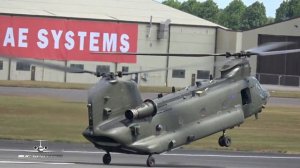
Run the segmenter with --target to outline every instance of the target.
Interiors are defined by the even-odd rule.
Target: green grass
[[[275,97],[290,98],[300,98],[300,92],[298,91],[289,91],[277,90],[274,90],[270,91],[270,93],[271,97]]]
[[[86,103],[81,103],[67,102],[57,99],[41,97],[0,96],[0,138],[5,139],[24,139],[28,140],[45,139],[52,141],[79,142],[87,142],[81,134],[88,124],[87,120]],[[227,134],[231,136],[233,141],[232,147],[226,150],[274,152],[289,153],[300,153],[300,106],[286,107],[280,107],[268,106],[259,117],[260,119],[249,118],[246,122],[239,127],[232,130],[228,130]],[[218,147],[217,140],[221,133],[211,136],[195,142],[185,147],[187,148],[210,149],[222,149]]]
[[[24,97],[4,96],[0,96],[0,138],[9,139],[45,139],[53,141],[62,141],[83,142],[86,140],[81,136],[81,132],[86,128],[87,124],[87,116],[86,107],[85,103],[78,103],[66,102],[59,100],[40,97]]]
[[[255,121],[254,117],[248,119],[241,126],[231,130],[226,131],[228,135],[230,135],[233,141],[232,146],[228,150],[250,151],[267,152],[292,153],[300,153],[300,144],[299,146],[300,138],[300,107],[281,107],[269,106],[259,115],[259,119]],[[214,135],[193,143],[188,146],[188,148],[197,148],[220,149],[224,149],[217,146],[217,142],[218,138],[221,134],[220,132],[218,135]]]

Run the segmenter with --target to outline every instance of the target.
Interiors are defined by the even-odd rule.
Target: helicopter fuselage
[[[188,87],[179,91],[151,100],[147,100],[143,103],[135,83],[130,81],[119,81],[115,80],[101,79],[99,84],[100,88],[96,86],[92,89],[88,104],[89,114],[89,126],[82,134],[98,148],[110,152],[114,152],[149,155],[162,153],[211,135],[218,132],[238,126],[244,122],[245,118],[258,114],[267,102],[269,95],[267,91],[262,88],[257,80],[249,75],[249,71],[243,67],[248,65],[239,63],[227,71],[224,77],[205,83],[197,83],[197,85]],[[97,108],[92,104],[98,104]]]

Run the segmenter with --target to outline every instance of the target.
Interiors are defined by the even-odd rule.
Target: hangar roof
[[[153,0],[83,0],[15,0],[0,0],[0,13],[4,14],[20,14],[29,15],[48,16],[57,17],[78,18],[93,19],[108,20],[119,21],[142,22],[150,22],[150,16],[152,16],[152,22],[157,23],[164,21],[167,19],[171,19],[171,24],[192,25],[203,26],[218,27],[222,27],[222,26],[178,10],[172,8]]]

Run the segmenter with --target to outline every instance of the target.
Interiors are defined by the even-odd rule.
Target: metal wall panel
[[[285,54],[272,56],[260,57],[257,58],[257,73],[268,74],[275,74],[284,77],[280,79],[279,84],[284,85],[295,86],[299,86],[299,81],[296,77],[286,76],[289,75],[300,76],[300,57],[299,53],[294,53],[290,54]],[[298,36],[291,36],[275,35],[271,35],[259,34],[258,37],[258,44],[260,45],[269,42],[286,41],[291,42],[295,42],[295,44],[281,48],[275,50],[284,49],[286,50],[291,49],[300,48],[300,37]],[[278,82],[273,80],[269,77],[263,76],[262,75],[260,79],[262,83],[273,84],[278,84]]]

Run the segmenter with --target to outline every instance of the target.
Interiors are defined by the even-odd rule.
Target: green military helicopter
[[[225,134],[227,129],[231,129],[242,124],[246,118],[254,115],[256,117],[262,110],[266,104],[269,96],[268,91],[263,89],[257,79],[250,75],[251,69],[248,58],[253,55],[261,56],[300,52],[300,49],[273,51],[271,50],[291,44],[286,42],[278,42],[276,43],[269,43],[243,52],[231,54],[230,53],[218,54],[180,54],[126,53],[128,54],[162,56],[188,56],[192,57],[213,56],[226,56],[229,60],[220,68],[221,76],[206,83],[197,82],[195,86],[190,86],[178,91],[153,99],[142,100],[141,95],[135,82],[129,81],[118,80],[119,77],[144,72],[162,71],[163,69],[135,72],[123,72],[103,74],[95,72],[65,67],[33,61],[23,60],[26,62],[72,73],[90,73],[102,78],[88,91],[88,97],[87,108],[89,125],[83,133],[84,137],[94,144],[96,148],[107,151],[103,158],[103,163],[106,165],[110,164],[111,160],[110,152],[147,155],[149,156],[146,162],[149,167],[155,166],[155,158],[151,155],[160,154],[169,151],[184,145],[219,132],[223,132],[218,141],[219,145],[223,147],[229,147],[231,144],[231,138]]]

